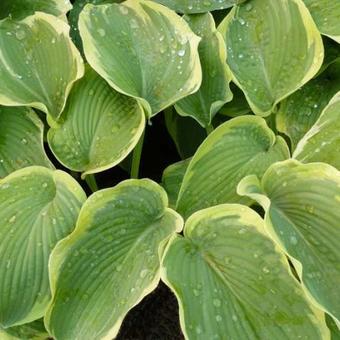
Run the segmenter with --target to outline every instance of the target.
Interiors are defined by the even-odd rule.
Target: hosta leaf
[[[250,200],[236,194],[236,188],[239,181],[248,174],[256,174],[261,176],[271,164],[289,158],[289,150],[284,140],[280,137],[275,135],[268,127],[264,119],[256,116],[243,116],[232,119],[221,125],[213,132],[207,138],[201,145],[192,159],[185,174],[178,198],[177,207],[182,216],[187,217],[197,210],[222,203],[242,203],[249,204]]]
[[[138,99],[142,104],[148,116],[154,115],[184,97],[196,91],[200,86],[202,77],[200,63],[197,49],[199,38],[193,34],[187,23],[176,14],[165,7],[150,1],[138,0],[128,0],[121,4],[111,4],[99,6],[87,5],[80,15],[79,26],[86,57],[91,66],[114,88],[118,91]]]
[[[269,115],[274,109],[277,103],[298,89],[315,75],[322,64],[323,56],[323,47],[321,37],[308,10],[300,0],[253,0],[237,6],[231,11],[219,27],[225,39],[227,47],[227,60],[235,81],[244,92],[254,113],[263,116]]]
[[[15,19],[24,17],[33,14],[37,11],[45,12],[60,17],[67,13],[72,7],[72,6],[69,0],[2,0],[0,6],[0,19],[10,16]]]
[[[309,10],[321,33],[333,39],[340,44],[340,0],[303,0]]]
[[[53,300],[47,314],[45,322],[49,330],[58,340],[79,339],[111,339],[115,337],[126,313],[158,285],[160,274],[160,254],[164,244],[175,231],[180,231],[182,227],[182,218],[172,210],[167,207],[167,198],[163,188],[149,180],[128,180],[112,188],[97,192],[88,199],[81,211],[75,231],[57,246],[53,252],[50,264]]]
[[[190,158],[185,160],[172,164],[165,169],[163,173],[162,180],[162,185],[166,191],[169,199],[169,203],[170,207],[175,207],[180,189],[184,176],[189,164],[191,159]]]
[[[340,255],[339,251],[340,233],[339,223],[340,217],[339,203],[340,193],[340,173],[330,165],[321,163],[307,164],[302,164],[294,160],[290,160],[272,165],[263,176],[261,184],[255,176],[248,176],[239,183],[238,193],[247,195],[256,200],[263,206],[266,212],[266,226],[269,233],[280,245],[291,258],[306,291],[321,308],[339,320],[340,314],[340,304],[338,290],[338,284],[340,280]]]
[[[181,158],[185,159],[192,156],[203,141],[206,138],[207,134],[206,130],[199,125],[195,120],[190,117],[183,117],[177,114],[173,108],[174,107],[164,110],[166,127],[176,146],[178,152]]]
[[[232,94],[229,87],[231,76],[226,64],[226,47],[222,35],[216,29],[213,16],[209,13],[199,15],[185,16],[184,18],[189,24],[194,33],[201,37],[198,48],[202,69],[202,83],[200,89],[193,94],[177,102],[175,106],[178,113],[184,116],[190,116],[197,120],[203,126],[208,126],[217,112],[224,104],[232,99]]]
[[[0,104],[11,106],[31,106],[49,114],[52,120],[56,120],[60,115],[65,105],[66,99],[73,83],[83,75],[83,64],[79,53],[69,38],[69,26],[59,19],[49,14],[39,12],[34,15],[28,17],[21,21],[6,19],[0,22]]]
[[[263,220],[248,207],[233,205],[221,205],[200,211],[191,216],[186,223],[183,236],[174,237],[168,247],[162,262],[162,278],[176,294],[179,303],[181,326],[187,339],[299,339],[327,339],[328,332],[321,312],[313,309],[303,295],[302,289],[290,272],[286,258],[278,251],[273,242],[264,232]]]
[[[294,93],[282,102],[279,110],[276,116],[276,125],[278,130],[290,137],[292,148],[295,149],[297,144],[301,139],[313,125],[336,92],[340,90],[340,63],[335,63],[320,75],[309,82],[299,90]]]
[[[203,13],[215,10],[218,10],[231,7],[236,4],[247,0],[152,0],[162,4],[180,13],[185,13],[189,14],[198,13]]]
[[[328,315],[326,313],[326,322],[329,329],[331,333],[331,340],[340,340],[340,330],[337,326],[333,319]]]
[[[53,166],[46,156],[43,145],[43,124],[37,116],[31,109],[23,107],[6,107],[0,106],[0,178],[4,177],[16,170],[27,166],[38,165],[53,168]]]
[[[144,129],[145,119],[143,110],[136,100],[121,94],[112,89],[108,84],[91,69],[87,66],[85,76],[77,82],[71,92],[60,122],[55,128],[51,128],[48,133],[48,139],[51,149],[60,162],[70,169],[84,172],[84,175],[105,170],[117,164],[128,155],[137,143]]]
[[[312,162],[324,162],[332,165],[340,170],[340,133],[339,135],[340,127],[340,92],[338,92],[326,107],[319,118],[298,144],[293,156],[295,158],[305,163]]]
[[[71,27],[70,34],[71,37],[75,44],[81,52],[83,52],[83,48],[81,38],[79,34],[78,22],[80,13],[87,4],[90,3],[97,5],[112,3],[119,3],[124,1],[122,0],[77,0],[73,2],[73,7],[68,16],[68,19]]]
[[[232,83],[230,88],[231,88],[233,95],[233,100],[223,105],[223,107],[219,110],[219,114],[224,116],[235,117],[243,115],[250,114],[251,110],[243,92],[236,86]]]
[[[37,319],[43,316],[50,298],[50,293],[48,275],[48,266],[49,254],[57,242],[72,231],[80,208],[86,197],[82,189],[72,177],[61,171],[55,171],[37,166],[17,170],[0,181],[0,218],[1,222],[0,231],[0,326],[5,327],[26,323]]]
[[[26,324],[5,329],[0,329],[0,336],[1,340],[46,340],[50,337],[45,329],[43,321],[44,320],[40,319],[33,322]]]

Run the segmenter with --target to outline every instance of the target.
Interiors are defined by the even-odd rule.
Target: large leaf
[[[340,170],[340,133],[339,135],[340,127],[340,92],[338,92],[324,110],[319,118],[298,144],[293,156],[293,158],[297,159],[305,163],[312,162],[324,162],[332,165]]]
[[[298,274],[306,291],[323,310],[340,320],[340,305],[338,287],[340,280],[340,255],[339,251],[340,237],[340,211],[339,207],[340,195],[340,173],[330,165],[321,163],[302,164],[294,160],[289,160],[272,165],[267,171],[260,182],[255,176],[248,176],[240,182],[238,190],[239,194],[245,194],[258,201],[264,208],[266,212],[265,220],[268,232],[292,259]]]
[[[290,272],[286,258],[276,248],[273,241],[265,234],[263,221],[252,209],[239,205],[221,205],[196,212],[186,223],[183,237],[177,236],[172,239],[162,262],[162,278],[176,294],[180,308],[180,317],[182,329],[187,339],[327,339],[329,332],[326,328],[322,313],[313,309],[303,295],[302,289]]]
[[[263,116],[269,115],[274,109],[277,103],[299,88],[314,76],[322,64],[323,56],[323,47],[321,37],[308,10],[300,0],[251,0],[234,8],[221,24],[219,28],[225,39],[227,47],[227,61],[233,74],[234,80],[244,92],[254,113]]]
[[[0,104],[11,106],[32,106],[49,114],[52,120],[56,120],[60,115],[65,105],[66,99],[73,83],[83,75],[83,64],[79,53],[69,38],[69,26],[59,19],[51,15],[40,12],[28,17],[21,21],[6,19],[0,22]]]
[[[43,145],[43,124],[37,116],[31,109],[23,107],[6,107],[0,106],[0,178],[4,177],[16,170],[27,166],[38,165],[53,168],[53,166],[46,156]]]
[[[189,158],[182,161],[172,164],[165,169],[162,176],[162,185],[166,191],[169,199],[169,203],[170,207],[175,207],[177,202],[178,196],[182,183],[185,173],[189,165],[191,159]]]
[[[152,0],[162,4],[180,13],[185,13],[189,14],[198,13],[203,13],[215,10],[219,10],[231,7],[236,4],[247,0],[217,0],[219,1],[213,0]]]
[[[66,236],[73,230],[79,210],[86,197],[82,189],[72,177],[61,171],[54,171],[41,167],[35,166],[18,170],[0,181],[0,218],[1,222],[0,233],[0,326],[5,327],[26,323],[37,319],[43,316],[50,298],[50,294],[48,274],[48,263],[50,252],[58,241]]]
[[[72,6],[69,0],[1,0],[0,9],[0,20],[8,16],[15,18],[22,18],[29,15],[33,14],[37,11],[45,12],[60,17],[67,13],[72,7]]]
[[[316,78],[309,82],[299,90],[294,93],[282,102],[276,117],[276,121],[277,129],[291,138],[292,149],[295,149],[298,142],[307,132],[313,125],[336,92],[340,90],[340,64],[339,62],[329,66],[329,68]]]
[[[202,76],[197,47],[200,39],[192,33],[187,23],[176,14],[165,7],[150,1],[138,0],[128,0],[121,4],[111,4],[99,6],[87,5],[80,15],[79,26],[86,57],[91,66],[114,88],[118,91],[138,99],[145,109],[148,116],[154,115],[184,97],[196,91],[200,87]]]
[[[105,170],[117,164],[128,155],[137,143],[144,129],[145,119],[143,110],[136,100],[121,94],[112,89],[108,84],[91,69],[87,66],[85,76],[77,82],[71,92],[60,122],[55,128],[51,128],[48,133],[48,141],[52,151],[61,163],[70,169],[84,172],[83,175]]]
[[[271,163],[289,158],[289,150],[284,140],[280,137],[275,135],[268,127],[264,119],[256,116],[243,116],[232,119],[221,125],[209,135],[196,152],[189,165],[184,177],[177,204],[178,211],[185,217],[200,209],[223,203],[241,203],[248,204],[252,201],[236,194],[236,188],[239,181],[248,174],[256,174],[261,177]]]
[[[211,124],[211,121],[217,112],[224,104],[232,99],[232,94],[229,87],[229,83],[231,79],[230,72],[226,64],[226,47],[222,35],[216,29],[213,16],[209,13],[199,15],[185,16],[184,18],[189,24],[194,33],[201,37],[198,48],[202,69],[202,84],[198,91],[191,95],[186,97],[175,104],[176,111],[184,116],[190,116],[197,120],[201,125],[206,127]]]
[[[309,10],[321,33],[333,39],[340,44],[340,0],[303,0]]]
[[[177,151],[182,159],[185,159],[192,156],[196,151],[199,146],[207,136],[206,130],[193,119],[190,117],[183,117],[177,114],[177,112],[171,107],[164,111],[166,127],[176,146]]]
[[[67,238],[58,244],[52,255],[50,265],[51,270],[50,277],[53,294],[53,300],[47,313],[45,322],[51,334],[59,340],[80,339],[88,340],[99,339],[111,339],[115,337],[124,317],[130,309],[158,285],[160,274],[160,256],[165,243],[175,231],[180,231],[182,227],[182,218],[172,210],[167,207],[167,198],[163,188],[149,180],[128,180],[112,188],[96,192],[87,200],[80,214],[75,231]]]

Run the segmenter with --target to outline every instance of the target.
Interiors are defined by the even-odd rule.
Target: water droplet
[[[123,5],[120,5],[119,8],[120,12],[124,15],[127,15],[129,13],[128,8]]]
[[[104,37],[106,34],[105,30],[101,28],[97,30],[98,34],[102,37]]]
[[[251,11],[252,7],[252,5],[251,4],[247,4],[245,7],[246,11]]]
[[[216,307],[220,307],[221,305],[221,301],[218,299],[214,299],[213,301],[213,305]]]
[[[293,235],[291,236],[290,237],[290,242],[292,245],[296,245],[298,242],[297,238],[295,238],[297,237]]]
[[[55,44],[56,40],[54,37],[51,41],[52,44]]]
[[[165,38],[164,35],[162,35],[159,37],[159,41],[162,42],[164,39]]]
[[[24,138],[21,139],[22,144],[27,144],[27,140]]]
[[[46,188],[48,185],[45,181],[42,185],[43,188]]]
[[[197,334],[201,334],[202,332],[202,328],[200,326],[196,326],[195,330]]]
[[[262,271],[266,274],[270,273],[270,271],[266,266],[262,268]]]
[[[140,273],[140,277],[142,278],[146,277],[146,276],[148,272],[148,270],[147,269],[143,269]]]
[[[238,318],[236,315],[232,315],[232,320],[235,322],[237,322]]]
[[[23,40],[26,36],[26,34],[24,30],[20,30],[16,31],[15,35],[18,40]]]
[[[238,20],[241,25],[245,25],[246,22],[245,21],[243,18],[238,18]]]
[[[10,224],[11,223],[14,223],[16,219],[16,216],[14,215],[8,220]]]
[[[177,54],[179,55],[177,56],[183,57],[185,55],[185,51],[186,50],[182,49],[180,50],[179,50]]]
[[[221,322],[222,320],[222,316],[220,315],[216,315],[215,318],[217,322]]]
[[[55,225],[56,225],[57,221],[56,218],[52,218],[52,224]]]
[[[200,295],[200,291],[198,289],[194,289],[193,292],[194,296],[196,296],[196,297]]]
[[[238,58],[242,59],[244,56],[241,52],[238,56]]]

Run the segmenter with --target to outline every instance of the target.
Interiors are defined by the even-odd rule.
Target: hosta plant
[[[0,340],[31,339],[81,340],[114,339],[264,340],[303,339],[327,340],[340,338],[340,4],[339,0],[42,0],[2,0],[0,4]]]

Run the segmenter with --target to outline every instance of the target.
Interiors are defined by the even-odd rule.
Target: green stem
[[[212,132],[214,131],[214,126],[213,128],[212,124],[211,124],[207,126],[206,129],[207,135],[208,135]]]
[[[134,149],[132,158],[131,171],[130,173],[131,177],[137,179],[139,174],[139,170],[141,157],[143,146],[144,140],[145,130],[144,130],[135,148]]]
[[[88,174],[90,175],[86,175],[85,180],[87,184],[91,190],[93,192],[98,191],[98,188],[95,177],[93,174]]]

